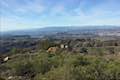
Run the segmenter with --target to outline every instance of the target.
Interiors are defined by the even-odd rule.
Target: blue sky
[[[16,30],[24,29],[39,28],[47,26],[76,26],[95,25],[116,25],[120,26],[120,0],[0,0],[0,29],[1,31]]]

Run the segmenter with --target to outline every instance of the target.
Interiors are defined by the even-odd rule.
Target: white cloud
[[[7,30],[20,29],[29,28],[45,26],[64,25],[108,25],[106,24],[120,25],[119,20],[120,22],[120,18],[117,16],[120,16],[120,9],[119,3],[115,2],[118,0],[107,0],[103,3],[96,5],[90,6],[90,9],[86,11],[84,9],[86,5],[87,1],[86,3],[87,0],[81,0],[80,4],[75,8],[70,10],[66,10],[70,7],[67,5],[66,7],[66,3],[62,3],[64,2],[64,0],[62,0],[63,2],[57,2],[53,5],[49,5],[45,4],[45,1],[47,0],[24,0],[24,5],[23,3],[21,4],[17,1],[19,0],[1,0],[1,5],[0,5],[2,13],[7,15],[3,16],[0,15],[1,19],[0,23],[1,22],[0,26],[2,27],[1,30]],[[45,16],[41,15],[41,14],[45,12],[46,11],[48,12],[43,15]],[[71,3],[72,3],[73,0],[71,0],[70,4]],[[66,1],[69,2],[69,0]],[[35,16],[35,17],[32,16],[36,15]],[[73,5],[69,5],[71,6]],[[12,13],[9,13],[10,12]]]
[[[38,0],[35,0],[32,2],[28,0],[24,3],[26,4],[21,4],[16,0],[10,0],[12,1],[8,0],[2,0],[1,3],[3,8],[9,9],[8,10],[9,12],[9,10],[17,14],[18,13],[19,14],[24,13],[25,15],[31,13],[41,14],[41,13],[45,11],[45,6],[39,1],[38,3]],[[6,11],[7,11],[7,10],[6,9]]]

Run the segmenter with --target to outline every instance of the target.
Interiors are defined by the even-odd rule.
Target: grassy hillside
[[[6,62],[2,63],[0,66],[0,80],[119,80],[120,78],[120,55],[113,54],[109,55],[105,55],[101,56],[97,55],[88,55],[74,54],[64,52],[56,53],[53,54],[42,51],[32,54],[16,54],[9,56],[10,58],[11,59]]]

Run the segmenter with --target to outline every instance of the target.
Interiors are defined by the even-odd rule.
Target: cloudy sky
[[[3,31],[14,30],[25,29],[38,28],[48,26],[75,26],[94,25],[120,25],[120,0],[0,0],[0,30]]]

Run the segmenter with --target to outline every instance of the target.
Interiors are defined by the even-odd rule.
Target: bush
[[[0,80],[7,80],[5,79],[1,77],[0,76]]]
[[[88,53],[87,48],[81,48],[80,50],[80,54],[81,53],[87,54]]]
[[[14,70],[15,72],[14,76],[19,76],[28,78],[30,80],[34,79],[35,80],[119,80],[120,78],[120,60],[115,58],[109,59],[104,56],[98,56],[100,55],[94,56],[89,55],[71,54],[67,54],[64,52],[60,54],[51,54],[44,52],[43,52],[33,55],[32,56],[27,54],[27,56],[20,55],[15,59],[16,60],[12,59],[4,64],[4,65],[13,69],[10,71]],[[13,73],[12,71],[11,73]],[[23,78],[22,80],[24,80]],[[27,80],[26,78],[25,80]]]
[[[16,70],[16,75],[20,76],[24,76],[30,78],[34,77],[36,74],[36,72],[33,64],[29,62],[28,62],[24,64],[21,64],[17,65]]]

